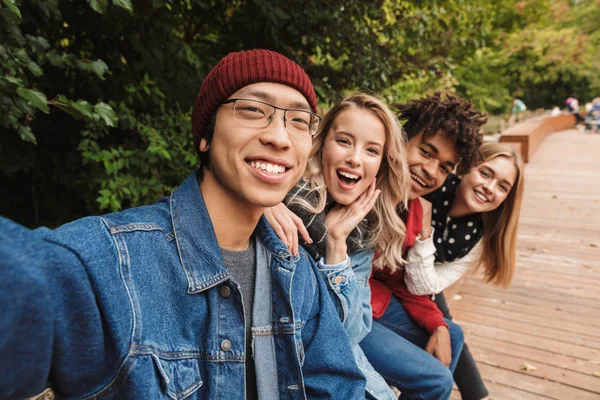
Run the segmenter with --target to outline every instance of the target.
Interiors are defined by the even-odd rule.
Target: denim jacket
[[[371,331],[372,323],[371,292],[368,283],[372,268],[374,249],[367,249],[356,253],[339,264],[331,265],[324,264],[321,259],[317,265],[323,277],[326,281],[347,335],[350,341],[357,364],[367,379],[366,390],[371,397],[377,400],[389,400],[397,398],[383,378],[370,363],[359,345],[360,341]]]
[[[43,228],[31,231],[0,217],[0,307],[6,311],[0,319],[0,398],[18,398],[35,394],[50,383],[59,396],[71,398],[156,399],[243,399],[245,388],[245,362],[250,344],[245,344],[243,305],[240,294],[223,265],[216,237],[194,174],[169,196],[154,204],[100,217],[90,217],[75,221],[53,231]],[[270,311],[270,315],[261,312],[259,325],[252,328],[260,399],[294,399],[319,398],[356,399],[364,396],[365,381],[355,363],[335,309],[314,263],[304,251],[297,258],[291,255],[273,232],[263,216],[254,233],[264,248],[269,267],[257,272],[263,283],[256,288],[270,294],[270,298],[256,298],[256,302]],[[265,391],[265,387],[276,388],[275,392]]]

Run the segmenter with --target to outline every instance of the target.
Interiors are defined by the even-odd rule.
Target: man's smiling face
[[[458,161],[458,153],[455,144],[442,133],[441,132],[425,137],[422,132],[408,140],[408,163],[412,182],[410,199],[413,199],[430,193],[439,188],[444,182],[448,174],[453,171]]]
[[[211,175],[223,196],[234,198],[244,207],[271,207],[282,201],[287,193],[299,180],[306,166],[312,143],[310,134],[302,135],[288,132],[284,124],[283,110],[277,110],[268,126],[261,128],[248,127],[236,120],[233,114],[233,104],[224,104],[218,109],[214,135],[210,144],[203,138],[200,144],[200,151],[210,151],[210,169],[204,172]],[[311,110],[308,101],[300,92],[288,86],[271,82],[252,84],[244,87],[231,95],[230,98],[246,98],[264,101],[279,107]]]

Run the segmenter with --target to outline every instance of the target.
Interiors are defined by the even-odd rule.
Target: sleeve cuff
[[[433,256],[436,252],[436,248],[434,242],[434,232],[433,230],[431,236],[424,240],[420,240],[420,236],[418,235],[412,247],[409,251],[408,256],[415,255],[419,255],[421,259],[429,256]]]
[[[324,258],[326,257],[321,257],[317,263],[317,267],[322,271],[332,272],[336,272],[348,267],[351,265],[350,258],[347,254],[346,255],[345,259],[341,262],[336,264],[325,264],[324,262]]]
[[[420,244],[426,244],[430,243],[433,244],[434,237],[435,233],[435,228],[432,227],[431,229],[431,233],[428,238],[421,240],[421,235],[419,234],[418,233],[415,241],[415,245]]]
[[[435,315],[428,318],[425,323],[425,328],[429,333],[430,335],[434,333],[437,329],[438,327],[443,326],[448,327],[448,325],[443,318],[440,313],[439,315]]]

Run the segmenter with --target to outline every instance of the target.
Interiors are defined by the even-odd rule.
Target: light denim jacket
[[[339,264],[331,265],[324,264],[322,258],[317,264],[322,275],[326,281],[353,350],[354,357],[359,367],[367,379],[366,391],[376,400],[397,399],[381,375],[377,373],[366,357],[359,345],[363,338],[371,331],[372,323],[371,293],[368,281],[371,274],[374,249],[367,249],[356,253]]]
[[[223,264],[215,234],[194,174],[170,196],[154,204],[100,217],[83,218],[52,231],[44,228],[31,231],[0,217],[0,381],[0,397],[9,399],[30,396],[42,390],[49,382],[59,396],[73,398],[154,399],[243,399],[245,388],[245,361],[249,344],[245,344],[244,319],[241,296]],[[262,217],[254,234],[265,251],[259,259],[270,260],[269,268],[258,269],[257,292],[270,293],[255,300],[254,315],[258,316],[258,326],[253,327],[258,392],[260,399],[356,399],[364,396],[365,381],[354,361],[340,321],[314,263],[303,250],[298,258],[290,254]]]

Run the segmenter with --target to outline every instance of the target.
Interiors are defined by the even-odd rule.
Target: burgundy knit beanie
[[[315,93],[312,83],[304,70],[297,64],[283,55],[269,50],[256,49],[245,51],[230,53],[215,65],[205,78],[199,91],[192,113],[192,127],[194,146],[198,154],[200,140],[204,137],[207,125],[220,104],[236,91],[250,84],[262,82],[271,82],[283,84],[291,87],[303,93],[314,113],[317,109],[317,105]]]

